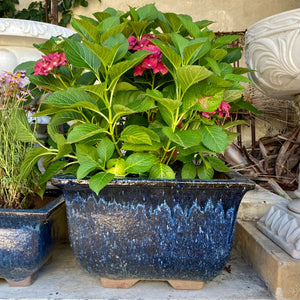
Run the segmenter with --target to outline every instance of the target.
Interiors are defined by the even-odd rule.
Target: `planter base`
[[[181,290],[199,290],[203,288],[204,284],[204,282],[198,281],[193,281],[175,280],[168,280],[168,282],[174,289]]]
[[[133,279],[117,280],[113,280],[105,278],[100,278],[101,285],[105,288],[113,288],[126,289],[130,288],[142,279]],[[204,284],[204,282],[199,281],[195,281],[175,280],[167,280],[167,281],[174,289],[181,290],[199,290],[203,288]]]
[[[35,281],[37,277],[37,273],[34,274],[29,276],[22,280],[12,280],[1,277],[0,278],[2,278],[10,285],[8,286],[15,287],[23,287],[30,286]],[[46,261],[44,265],[47,265],[51,263],[53,259],[53,258],[51,255],[47,261]]]
[[[35,275],[32,275],[22,280],[18,281],[11,280],[5,279],[9,285],[9,286],[14,287],[24,287],[29,286],[36,280],[37,276],[37,274],[33,274]]]

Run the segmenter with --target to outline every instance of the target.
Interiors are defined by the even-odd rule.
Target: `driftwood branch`
[[[234,169],[247,176],[258,183],[291,201],[291,199],[286,191],[298,189],[298,180],[300,157],[300,128],[298,125],[295,130],[289,134],[272,137],[265,137],[261,138],[256,142],[254,152],[253,150],[253,146],[250,152],[244,147],[239,147],[236,145],[232,145],[228,147],[222,159],[230,165]]]

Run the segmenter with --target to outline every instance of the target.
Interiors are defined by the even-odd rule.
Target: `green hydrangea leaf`
[[[142,144],[137,144],[127,143],[125,142],[122,146],[122,150],[133,151],[137,152],[152,151],[158,151],[161,147],[162,149],[162,144],[157,142],[153,142],[152,145]]]
[[[80,165],[82,165],[87,162],[97,162],[97,159],[98,157],[96,148],[93,146],[83,144],[80,144],[76,145],[76,155]]]
[[[213,156],[208,156],[207,159],[209,163],[212,167],[214,169],[219,172],[228,172],[230,171],[230,167],[229,169],[222,160],[217,157]]]
[[[155,164],[150,170],[149,178],[158,179],[175,179],[175,174],[171,167],[170,167],[167,165],[161,163],[159,164]]]
[[[163,131],[167,136],[170,140],[184,148],[187,148],[200,144],[201,140],[201,135],[198,131],[194,130],[192,130],[178,131],[174,133],[170,127],[163,127]]]
[[[75,19],[74,17],[71,23],[73,28],[83,37],[88,40],[92,40],[96,42],[99,40],[99,36],[100,32],[98,31],[96,26],[94,26],[93,21],[92,23],[90,19]]]
[[[115,147],[113,142],[107,137],[105,137],[105,138],[101,140],[97,147],[97,150],[98,156],[104,163],[108,161],[112,156],[115,150]]]
[[[197,170],[195,165],[194,164],[190,162],[191,163],[188,163],[184,164],[184,165],[181,172],[181,178],[184,179],[193,179],[195,178],[197,174]]]
[[[134,144],[143,144],[152,145],[152,140],[159,141],[159,139],[157,135],[151,130],[146,128],[146,127],[135,125],[128,125],[122,132],[120,138],[122,141]]]
[[[207,166],[203,163],[201,163],[201,164],[198,168],[198,178],[201,179],[205,180],[206,179],[212,179],[214,175],[214,169],[211,167],[205,167]]]
[[[92,161],[87,161],[79,166],[77,170],[77,174],[76,175],[78,180],[79,180],[85,177],[91,172],[98,168],[99,166],[96,162]]]
[[[100,190],[101,190],[110,182],[114,179],[114,174],[112,174],[104,172],[99,172],[91,177],[89,181],[89,187],[97,194],[99,194]]]
[[[107,164],[107,172],[113,174],[118,177],[125,177],[126,175],[126,170],[125,172],[126,166],[126,164],[124,159],[123,158],[120,158],[116,159],[110,159]]]
[[[216,125],[202,125],[200,128],[200,133],[202,136],[202,142],[204,146],[213,151],[220,153],[224,153],[225,150],[228,145],[228,140],[227,135],[223,129]]]
[[[65,87],[58,78],[56,78],[51,74],[46,75],[48,76],[40,75],[31,75],[27,77],[29,78],[31,83],[35,84],[36,86],[41,87],[48,89],[52,91],[57,91],[65,89]]]
[[[80,103],[84,102],[84,103],[88,102],[96,107],[97,107],[97,104],[93,98],[86,92],[78,89],[73,88],[69,88],[67,89],[55,92],[48,96],[43,102],[44,103],[56,106],[67,107],[74,105],[76,106],[76,103]]]
[[[207,69],[207,68],[203,66],[193,65],[187,65],[189,66],[185,66],[178,68],[177,73],[178,79],[184,94],[188,88],[194,84],[205,79],[211,75],[212,75],[212,72]]]
[[[125,169],[127,173],[132,173],[137,174],[147,172],[153,165],[157,159],[158,158],[154,155],[149,153],[134,153],[129,156],[126,160],[126,167]]]
[[[214,46],[218,46],[230,43],[236,40],[242,36],[239,35],[226,35],[222,36],[218,38],[214,41]]]
[[[79,142],[103,133],[107,131],[106,130],[96,124],[87,123],[85,124],[80,124],[73,128],[70,132],[67,138],[67,142],[70,143],[77,143]]]
[[[98,70],[101,64],[101,62],[97,56],[86,46],[83,43],[69,39],[65,38],[67,39],[64,39],[65,43],[65,53],[69,63],[75,66],[80,68],[84,68],[89,70],[96,74],[98,73]]]

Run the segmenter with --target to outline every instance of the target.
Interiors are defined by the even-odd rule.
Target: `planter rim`
[[[39,209],[0,209],[0,216],[10,215],[14,214],[15,215],[26,217],[27,216],[33,216],[39,218],[49,218],[50,216],[56,209],[64,204],[64,199],[63,195],[59,195],[58,197],[43,207]]]
[[[21,19],[5,18],[0,18],[0,31],[1,35],[13,35],[18,36],[21,31],[23,36],[32,37],[38,37],[46,39],[50,38],[52,34],[63,35],[61,36],[67,37],[75,33],[74,31],[68,28],[53,24],[38,21]]]
[[[205,180],[195,179],[194,180],[188,179],[158,179],[132,178],[128,177],[124,178],[116,178],[106,186],[121,186],[127,184],[133,186],[145,185],[162,186],[167,186],[184,185],[192,187],[200,186],[204,184],[207,186],[213,186],[217,185],[221,187],[229,184],[238,186],[243,185],[243,187],[247,187],[249,189],[255,189],[255,183],[246,177],[239,174],[235,172],[224,173],[229,177],[225,179],[210,179]],[[77,180],[75,176],[71,175],[56,175],[51,179],[51,183],[55,186],[59,187],[63,185],[67,187],[77,186],[88,187],[89,181],[87,178],[79,180]]]
[[[294,21],[299,19],[300,12],[300,8],[296,8],[296,9],[284,11],[267,17],[260,20],[250,26],[249,27],[246,31],[246,44],[249,43],[249,33],[253,34],[257,39],[257,36],[261,37],[270,35],[271,32],[276,31],[282,32],[286,32],[291,29],[298,29],[299,27],[299,23]],[[288,23],[284,24],[285,26],[286,27],[282,27],[282,22],[281,24],[282,19],[286,19]],[[265,28],[266,24],[268,26]]]

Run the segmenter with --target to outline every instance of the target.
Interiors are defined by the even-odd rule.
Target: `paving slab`
[[[204,299],[215,300],[235,299],[244,300],[267,300],[274,299],[263,282],[254,271],[241,257],[238,251],[233,250],[230,260],[227,265],[227,270],[224,269],[214,280],[206,283],[202,289],[197,291],[177,290],[173,289],[167,282],[153,281],[140,281],[130,289],[108,289],[101,286],[99,278],[90,274],[78,265],[71,251],[69,244],[66,243],[57,245],[51,263],[43,267],[38,273],[37,279],[30,287],[10,287],[5,280],[0,279],[0,299],[63,299],[118,300],[174,300],[178,299],[185,300],[200,300]]]

